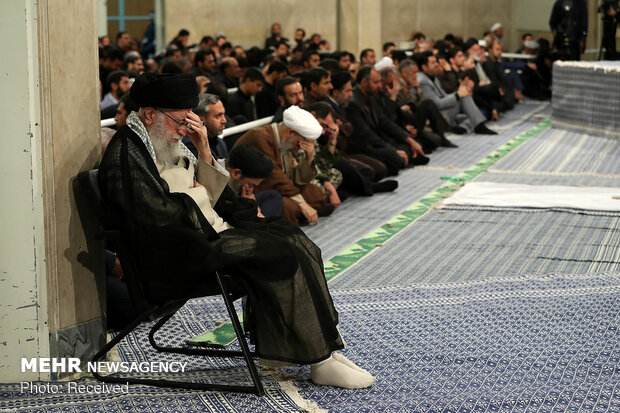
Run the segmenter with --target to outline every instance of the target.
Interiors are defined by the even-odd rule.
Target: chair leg
[[[264,390],[257,373],[256,368],[249,355],[241,351],[221,351],[215,350],[211,351],[204,349],[180,349],[162,347],[157,345],[154,341],[153,334],[174,314],[170,314],[161,318],[151,330],[149,334],[149,340],[156,350],[176,353],[194,355],[205,355],[225,357],[230,356],[244,356],[249,364],[250,373],[254,386],[230,385],[176,381],[159,379],[136,378],[119,376],[103,376],[96,372],[93,372],[93,376],[98,380],[102,382],[126,384],[130,384],[149,385],[158,387],[181,388],[196,390],[251,393],[260,396],[264,396]],[[95,363],[104,358],[107,353],[124,338],[130,333],[142,322],[148,319],[158,308],[145,311],[132,322],[129,326],[124,329],[108,343],[93,357],[92,362]],[[242,335],[242,349],[244,344],[247,351],[247,343]],[[236,314],[233,306],[233,313],[236,318]]]
[[[160,319],[151,329],[149,333],[149,342],[157,351],[170,353],[190,355],[224,357],[237,357],[244,356],[243,351],[237,350],[224,350],[218,349],[198,348],[176,347],[163,346],[158,343],[154,337],[156,332],[161,329],[166,322],[171,318],[173,314],[170,314]],[[252,356],[253,353],[249,352]]]
[[[154,309],[150,309],[145,311],[136,318],[126,327],[109,342],[101,348],[99,352],[92,358],[92,362],[95,363],[102,359],[106,354],[124,338],[135,329],[138,325],[144,321],[153,313]],[[105,381],[106,377],[100,375],[96,372],[93,372],[93,376],[100,381]],[[124,381],[120,381],[108,380],[114,382],[124,383]],[[114,379],[114,377],[110,377],[110,379]]]
[[[157,343],[154,336],[157,331],[174,315],[172,314],[162,317],[151,329],[149,333],[149,343],[158,351],[178,354],[207,356],[224,357],[236,357],[243,356],[247,365],[250,375],[254,384],[254,393],[260,396],[264,396],[264,389],[261,382],[255,365],[252,359],[254,353],[250,351],[232,301],[221,279],[220,275],[216,271],[216,276],[221,289],[225,304],[239,343],[241,347],[241,351],[231,350],[203,349],[172,347],[162,346]]]
[[[236,312],[232,301],[226,289],[220,276],[219,272],[216,272],[218,283],[222,291],[224,300],[230,317],[238,340],[251,376],[259,396],[264,396],[264,389],[253,360],[252,360],[250,351],[242,329]]]
[[[93,372],[93,376],[99,381],[107,383],[134,384],[139,384],[158,387],[165,387],[225,392],[252,393],[262,397],[265,393],[251,358],[250,360],[251,366],[250,371],[254,385],[250,386],[231,385],[227,384],[197,383],[169,380],[136,378],[119,376],[103,376],[96,372]],[[95,363],[104,358],[107,353],[124,338],[136,328],[142,322],[149,318],[157,309],[145,311],[100,350],[91,360]],[[201,355],[223,356],[221,351],[214,350],[218,354],[208,353],[205,351],[200,352],[190,351],[195,349],[177,349],[186,351],[173,351],[165,348],[159,351],[165,351],[184,354]],[[160,327],[173,315],[171,314],[161,318],[157,323]],[[226,353],[234,353],[230,356],[239,356],[244,355],[242,351]],[[149,340],[152,340],[151,334],[158,330],[153,327],[149,336]],[[243,344],[247,345],[244,338]]]

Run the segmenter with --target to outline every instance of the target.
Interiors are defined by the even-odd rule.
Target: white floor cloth
[[[555,208],[564,208],[601,211],[620,211],[620,188],[593,187],[552,186],[515,184],[484,182],[470,182],[449,198],[443,201],[443,205],[458,205],[504,207]]]

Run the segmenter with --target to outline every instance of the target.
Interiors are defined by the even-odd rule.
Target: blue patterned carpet
[[[507,277],[524,274],[542,274],[550,272],[583,272],[620,271],[620,215],[590,215],[556,211],[525,210],[486,210],[459,208],[432,210],[388,241],[384,245],[331,281],[332,288],[347,289],[423,283],[448,283],[479,280],[496,277]]]
[[[344,355],[377,375],[378,382],[370,389],[357,391],[315,386],[307,380],[293,381],[302,397],[334,412],[415,412],[540,411],[599,412],[620,410],[620,273],[555,274],[501,278],[466,283],[402,285],[349,290],[331,289],[341,317],[341,326],[348,345]],[[296,405],[271,377],[264,377],[268,395],[262,398],[249,395],[206,393],[133,386],[128,396],[33,396],[26,399],[17,397],[18,384],[2,390],[0,408],[12,408],[11,397],[19,399],[20,412],[214,412],[229,411],[236,412],[299,411]],[[198,323],[211,324],[224,313],[212,299],[199,299],[184,308],[163,341],[170,345],[194,330]],[[245,376],[237,362],[227,362],[215,367],[201,360],[190,364],[193,372],[183,377],[195,380],[205,380],[214,367],[221,369],[217,379],[243,380]],[[154,361],[144,336],[134,335],[130,344],[120,348],[124,361]],[[307,377],[307,368],[287,368],[287,374]],[[164,360],[180,360],[175,355],[165,355]]]
[[[619,337],[620,273],[599,273],[584,276],[551,274],[544,276],[518,277],[445,285],[417,285],[334,291],[334,297],[341,314],[345,338],[349,345],[348,357],[376,374],[378,378],[376,385],[365,391],[352,391],[333,388],[319,388],[305,381],[299,384],[301,394],[333,412],[470,412],[496,411],[507,412],[553,411],[586,412],[620,411],[620,342]]]

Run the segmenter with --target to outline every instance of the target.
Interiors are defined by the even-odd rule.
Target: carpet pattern
[[[549,272],[583,272],[620,271],[620,215],[608,214],[587,215],[569,212],[532,210],[485,210],[453,207],[432,210],[396,235],[383,245],[331,281],[332,289],[368,288],[389,285],[409,285],[413,283],[445,283],[507,277],[517,274],[541,274]]]
[[[344,354],[377,375],[377,383],[371,388],[359,391],[315,386],[307,382],[297,383],[302,395],[335,412],[597,412],[620,411],[620,348],[619,343],[620,273],[601,273],[584,276],[552,274],[543,276],[509,278],[447,285],[417,285],[334,291],[334,298],[342,317],[343,334],[351,350]]]
[[[393,193],[382,193],[367,197],[353,197],[345,201],[330,217],[320,218],[320,226],[307,226],[302,228],[308,237],[312,240],[321,248],[324,260],[330,259],[343,250],[363,237],[372,230],[380,226],[396,215],[427,194],[445,183],[440,177],[458,174],[460,170],[448,169],[434,169],[416,168],[403,171],[397,178],[400,187]]]
[[[496,170],[490,171],[477,177],[474,181],[479,182],[518,183],[533,185],[553,185],[582,186],[589,187],[593,186],[598,187],[611,187],[620,188],[620,175],[606,175],[582,173],[551,173],[535,172],[527,173],[512,171],[506,171]]]
[[[617,115],[620,111],[620,64],[616,62],[564,62],[554,64],[553,85],[553,126],[587,133],[620,138],[620,119]]]
[[[491,170],[507,170],[523,172],[556,172],[560,173],[573,172],[608,175],[620,175],[620,143],[615,139],[592,136],[581,133],[558,129],[550,129],[545,132],[533,137],[527,143],[518,148],[509,156],[497,163]]]
[[[466,168],[472,165],[491,152],[515,137],[531,129],[549,115],[550,109],[547,104],[533,103],[527,103],[518,106],[514,111],[507,113],[499,122],[487,124],[490,128],[499,131],[498,135],[475,135],[471,134],[460,136],[450,135],[450,140],[459,145],[458,149],[446,150],[444,147],[430,155],[431,159],[430,166],[437,167]]]

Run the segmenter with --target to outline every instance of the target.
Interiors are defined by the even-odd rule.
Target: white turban
[[[294,105],[292,105],[283,112],[283,121],[286,127],[295,131],[303,137],[307,139],[315,140],[323,133],[323,129],[319,123],[311,113]]]
[[[503,27],[501,23],[498,22],[498,23],[493,24],[493,25],[490,30],[492,32],[494,32],[499,29]]]
[[[393,61],[390,57],[384,56],[380,61],[375,64],[374,68],[378,71],[379,71],[384,68],[393,67]]]

